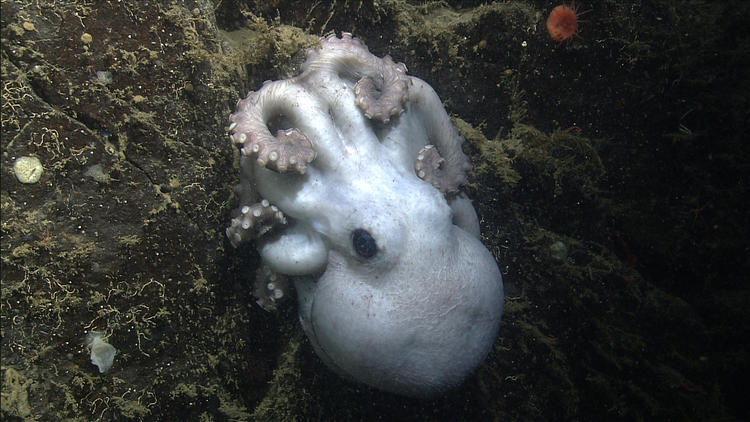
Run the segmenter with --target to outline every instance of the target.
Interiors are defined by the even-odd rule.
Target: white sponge
[[[104,340],[104,333],[98,332],[90,332],[86,337],[86,345],[90,350],[91,363],[98,367],[100,373],[105,373],[111,368],[115,356],[117,352],[115,348]]]

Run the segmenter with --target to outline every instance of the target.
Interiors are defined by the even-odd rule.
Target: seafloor
[[[550,40],[543,22],[555,3],[547,1],[310,1],[1,1],[2,72],[1,236],[2,420],[202,420],[484,420],[527,421],[748,420],[750,308],[749,209],[750,11],[747,1],[579,1],[580,36],[561,44]],[[430,402],[401,398],[340,380],[318,360],[298,325],[294,300],[269,314],[254,304],[250,286],[258,258],[251,245],[234,250],[223,234],[236,199],[231,187],[238,181],[238,149],[226,137],[227,118],[238,98],[264,81],[292,75],[301,49],[315,44],[320,34],[354,32],[378,56],[389,54],[435,88],[463,135],[475,168],[467,190],[479,211],[485,243],[501,264],[507,293],[502,332],[485,364],[458,389]],[[87,332],[101,330],[118,351],[111,371],[100,375],[83,344]],[[14,177],[13,162],[20,156],[38,157],[45,169],[39,182],[24,185]]]

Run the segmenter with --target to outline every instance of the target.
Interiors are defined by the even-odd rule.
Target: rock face
[[[370,420],[375,414],[389,420],[747,420],[748,361],[743,355],[750,332],[746,255],[749,144],[744,136],[748,99],[747,62],[747,2],[687,2],[698,7],[674,8],[671,2],[600,2],[580,22],[580,37],[560,46],[550,39],[543,23],[549,11],[524,1],[450,7],[444,2],[334,2],[330,9],[299,0],[267,2],[198,2],[189,8],[157,2],[40,2],[0,1],[1,68],[0,285],[1,420],[82,420]],[[260,309],[251,294],[255,270],[264,271],[252,246],[232,247],[224,232],[238,199],[232,193],[240,167],[240,153],[226,139],[226,117],[249,89],[299,74],[304,51],[333,30],[357,33],[377,57],[391,53],[436,89],[466,142],[463,146],[475,167],[464,187],[480,217],[484,244],[501,266],[506,296],[501,333],[484,363],[456,390],[430,402],[399,397],[331,376],[295,319],[300,307],[293,302],[279,303],[277,316]],[[84,340],[91,331],[102,332],[118,350],[113,367],[102,375],[91,362]],[[37,183],[22,184],[12,170],[16,158],[37,157],[44,168]],[[427,151],[421,170],[435,168],[434,156]],[[550,246],[565,243],[566,256],[553,256]],[[362,251],[369,251],[367,237],[358,237]]]

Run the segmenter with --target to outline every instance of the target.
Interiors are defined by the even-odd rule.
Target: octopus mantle
[[[341,39],[330,35],[317,48],[309,50],[301,74],[291,79],[269,82],[237,103],[237,111],[230,116],[230,138],[241,146],[241,181],[237,189],[241,202],[226,233],[233,245],[254,239],[264,263],[257,276],[254,293],[263,309],[272,310],[294,282],[298,298],[301,323],[317,354],[332,369],[343,376],[394,393],[415,396],[433,396],[461,383],[484,359],[496,338],[503,307],[502,279],[495,260],[479,239],[479,223],[472,205],[460,189],[471,166],[461,149],[462,140],[433,89],[424,81],[407,75],[405,65],[372,55],[360,41],[345,33]]]

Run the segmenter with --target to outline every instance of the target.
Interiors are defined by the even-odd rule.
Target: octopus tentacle
[[[420,150],[416,158],[414,165],[415,172],[419,178],[429,183],[444,194],[450,196],[454,195],[458,193],[461,185],[465,184],[467,180],[466,171],[472,169],[467,160],[464,165],[464,163],[458,160],[455,164],[447,162],[440,154],[435,145],[427,145]]]
[[[447,196],[452,196],[460,192],[460,187],[467,182],[467,173],[472,167],[467,156],[461,151],[464,140],[445,112],[440,112],[443,108],[438,96],[424,81],[412,77],[412,86],[409,91],[409,97],[410,104],[414,104],[414,110],[420,114],[428,131],[428,136],[433,148],[428,149],[429,145],[422,149],[418,155],[415,164],[415,170],[418,176],[432,184]]]
[[[340,39],[333,34],[322,40],[317,48],[308,50],[306,62],[304,66],[305,72],[311,72],[324,68],[330,68],[343,76],[358,78],[354,88],[356,105],[360,108],[364,116],[372,120],[377,120],[386,124],[394,117],[403,114],[405,110],[404,105],[408,98],[410,79],[406,74],[407,68],[403,63],[395,63],[390,56],[379,58],[372,55],[367,47],[349,33],[343,33]]]
[[[362,77],[357,83],[354,88],[356,104],[367,118],[380,121],[385,124],[389,123],[391,117],[399,116],[405,112],[404,105],[408,97],[408,88],[410,80],[406,75],[406,66],[402,63],[395,64],[389,56],[385,56],[382,60],[382,64],[379,76],[375,78],[368,76]]]
[[[295,171],[300,174],[304,174],[308,164],[315,159],[316,153],[309,139],[300,130],[293,128],[277,131],[275,136],[270,132],[261,112],[263,107],[259,104],[261,92],[251,92],[247,98],[239,100],[237,104],[237,112],[230,116],[231,124],[229,128],[233,132],[230,137],[234,143],[242,144],[241,151],[243,155],[255,157],[259,164],[271,170],[279,172]]]
[[[419,178],[431,184],[440,191],[445,193],[445,181],[442,177],[442,171],[441,167],[445,161],[440,155],[434,145],[427,145],[420,150],[414,164],[415,172]]]
[[[288,278],[271,270],[268,266],[264,265],[257,270],[255,280],[253,284],[253,295],[256,299],[257,304],[266,311],[274,311],[277,307],[277,302],[286,297],[289,286],[289,282]]]
[[[243,206],[239,209],[240,215],[232,219],[230,225],[226,230],[227,236],[234,247],[244,242],[258,238],[276,228],[287,224],[287,220],[282,211],[275,206],[270,204],[266,199],[260,202],[252,205],[247,205]]]

